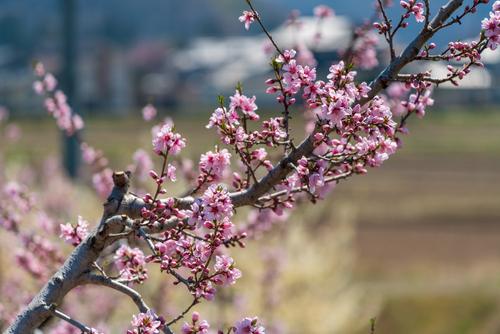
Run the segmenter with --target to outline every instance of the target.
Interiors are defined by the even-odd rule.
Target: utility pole
[[[61,27],[62,27],[61,35],[62,41],[62,71],[60,76],[61,80],[61,86],[66,95],[74,113],[77,113],[76,86],[76,79],[75,75],[77,59],[76,46],[77,35],[76,30],[77,25],[76,18],[76,0],[60,0],[60,6],[62,21]],[[62,151],[64,167],[68,175],[72,178],[77,178],[80,162],[80,153],[79,144],[77,139],[78,133],[71,136],[63,135]]]

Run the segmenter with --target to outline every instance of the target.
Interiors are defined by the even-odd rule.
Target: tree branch
[[[128,296],[134,302],[138,309],[142,313],[146,313],[151,310],[145,302],[140,294],[135,290],[124,284],[117,281],[104,276],[95,274],[88,273],[83,275],[81,279],[80,284],[90,284],[99,285],[111,288]],[[168,326],[164,326],[163,332],[169,334],[174,334]]]
[[[144,201],[128,193],[129,174],[121,172],[113,176],[115,186],[104,207],[104,213],[99,225],[72,253],[60,269],[39,292],[30,303],[16,318],[6,332],[8,334],[24,334],[31,333],[52,315],[45,305],[59,305],[68,292],[79,284],[82,274],[88,272],[93,262],[97,260],[104,248],[119,238],[108,235],[122,233],[126,225],[117,218],[110,219],[110,223],[106,222],[111,216],[124,214],[133,219],[140,217],[140,211],[145,205]],[[401,55],[395,58],[390,64],[370,85],[371,90],[367,97],[358,101],[359,105],[364,105],[374,98],[381,90],[385,89],[390,81],[400,72],[403,67],[414,60],[423,46],[453,13],[463,4],[463,0],[451,0],[443,6],[428,26],[424,27],[417,37],[408,45]],[[235,207],[252,204],[267,193],[282,181],[292,170],[290,166],[295,164],[303,156],[309,157],[313,152],[315,131],[287,155],[264,177],[250,188],[244,191],[232,193],[231,198]],[[178,208],[189,208],[194,201],[193,197],[177,199]],[[177,222],[174,220],[155,227],[156,231],[176,226]]]
[[[19,313],[10,327],[6,330],[6,334],[24,334],[31,333],[43,323],[48,318],[52,315],[51,311],[45,305],[60,305],[65,295],[79,284],[82,273],[87,272],[92,265],[98,258],[103,249],[117,239],[109,238],[109,234],[122,232],[124,225],[115,217],[108,221],[108,218],[118,211],[121,202],[125,194],[128,190],[129,182],[129,176],[125,173],[122,172],[113,174],[114,187],[107,201],[104,205],[104,211],[100,223],[81,244],[77,246],[63,265],[51,278],[23,311]]]
[[[408,64],[413,61],[418,54],[420,50],[431,37],[435,34],[435,30],[439,27],[463,4],[463,0],[450,0],[448,3],[441,7],[437,15],[432,20],[428,26],[424,26],[418,35],[405,49],[401,54],[401,55],[394,59],[376,79],[370,83],[371,90],[366,98],[361,99],[359,102],[362,106],[375,97],[381,90],[385,89],[390,81]]]
[[[91,328],[76,320],[72,318],[64,313],[60,311],[55,308],[55,305],[49,305],[51,306],[46,306],[47,310],[50,312],[56,317],[67,322],[73,326],[79,329],[83,333],[92,333],[92,328]]]

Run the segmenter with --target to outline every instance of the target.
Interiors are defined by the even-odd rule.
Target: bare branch
[[[424,27],[414,40],[407,46],[400,56],[396,57],[376,79],[370,83],[371,90],[366,98],[361,99],[359,102],[362,106],[375,97],[381,90],[385,89],[390,81],[408,64],[413,61],[418,54],[420,50],[425,44],[435,33],[435,29],[440,26],[463,4],[463,0],[450,0],[448,3],[441,7],[437,15],[434,17],[429,25]]]
[[[146,313],[151,310],[145,302],[142,297],[138,292],[126,285],[122,283],[104,276],[95,274],[88,273],[83,275],[80,281],[80,284],[93,284],[108,287],[124,294],[128,296],[134,302],[138,309],[142,313]],[[173,334],[173,333],[167,325],[163,329],[164,333]]]
[[[80,322],[74,319],[62,312],[56,309],[54,304],[47,306],[46,305],[46,309],[59,319],[63,320],[82,331],[82,333],[92,333],[92,328],[91,328]]]
[[[268,38],[278,53],[283,56],[283,53],[277,44],[274,40],[270,33],[266,28],[263,23],[258,12],[255,9],[251,1],[252,0],[246,0],[247,3],[254,16],[261,28]]]
[[[381,13],[384,20],[385,25],[386,25],[388,30],[384,31],[384,36],[389,46],[392,61],[395,57],[395,50],[393,45],[393,41],[392,26],[391,20],[388,17],[385,10],[382,0],[377,0],[380,12]]]
[[[124,294],[130,297],[137,307],[140,312],[145,313],[149,311],[150,309],[146,304],[139,293],[126,285],[117,281],[101,275],[88,273],[82,276],[79,283],[83,285],[86,284],[91,284],[105,286],[111,288]]]
[[[302,187],[297,187],[291,190],[284,190],[280,191],[264,196],[260,197],[257,201],[259,203],[264,202],[289,194],[301,192],[305,191],[309,188],[306,186],[300,186]],[[351,171],[344,173],[326,178],[324,182],[327,183],[337,182],[350,176],[354,172]]]

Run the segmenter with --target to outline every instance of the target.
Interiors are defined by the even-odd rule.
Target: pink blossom
[[[57,86],[57,81],[55,77],[50,73],[47,73],[44,78],[43,81],[45,88],[48,92],[52,92]]]
[[[259,323],[259,319],[256,317],[251,318],[247,317],[237,323],[235,327],[235,334],[265,334],[265,328],[261,325]]]
[[[37,223],[41,228],[43,231],[48,232],[55,232],[55,221],[48,216],[45,212],[41,211],[37,215],[36,219]]]
[[[234,267],[234,261],[231,257],[224,255],[216,256],[216,261],[214,267],[214,269],[218,274],[215,281],[218,284],[227,285],[231,285],[235,283],[237,279],[239,279],[242,275],[241,271],[235,268]]]
[[[230,164],[231,155],[227,149],[223,149],[215,152],[209,151],[201,155],[199,166],[200,174],[199,181],[208,179],[209,182],[216,181],[220,180],[224,173],[226,171]]]
[[[42,82],[38,80],[37,80],[33,82],[33,90],[34,90],[36,94],[40,95],[44,94],[45,91],[44,86]]]
[[[157,114],[157,110],[152,104],[148,104],[142,109],[142,113],[144,120],[149,121],[153,120],[156,116]]]
[[[254,13],[250,11],[243,11],[243,14],[239,17],[239,21],[243,23],[244,23],[246,31],[247,30],[249,30],[251,24],[255,21],[256,17]]]
[[[133,168],[135,176],[139,178],[141,180],[145,180],[147,177],[149,172],[154,166],[152,161],[149,155],[146,151],[142,149],[138,149],[133,155],[134,166]]]
[[[292,50],[286,50],[276,58],[276,61],[280,63],[289,63],[296,55],[296,50],[290,49]]]
[[[77,114],[73,114],[75,115],[72,115],[72,119],[73,129],[75,131],[82,130],[84,127],[84,122],[81,116]]]
[[[200,317],[198,312],[193,312],[191,323],[189,323],[185,322],[182,327],[181,330],[182,334],[208,334],[209,332],[210,325],[209,324],[206,320],[199,320]]]
[[[499,12],[500,10],[500,0],[497,0],[497,2],[496,0],[492,6],[494,12]]]
[[[48,113],[54,117],[59,128],[65,131],[67,135],[71,135],[84,127],[84,123],[81,117],[73,112],[68,104],[67,99],[63,92],[57,89],[57,80],[51,73],[47,73],[41,63],[36,63],[34,71],[38,79],[34,81],[33,88],[37,94],[45,97],[44,105]]]
[[[394,116],[402,116],[408,110],[403,106],[402,101],[409,95],[409,90],[404,83],[393,83],[386,90],[389,97],[388,101],[391,111]]]
[[[219,221],[226,217],[231,217],[233,214],[233,206],[229,197],[227,189],[221,185],[211,185],[205,192],[202,197],[202,204],[204,219],[209,221],[213,221],[215,220]]]
[[[116,252],[114,257],[116,266],[120,272],[120,276],[124,279],[129,281],[134,282],[142,283],[148,278],[144,253],[138,248],[131,248],[123,244]]]
[[[88,143],[83,143],[79,146],[81,147],[83,161],[88,164],[92,164],[96,159],[97,157],[97,153],[95,149],[87,144]]]
[[[113,183],[112,178],[113,172],[110,168],[106,168],[101,171],[97,173],[95,173],[92,177],[92,182],[95,189],[101,198],[105,198],[110,194],[113,187]]]
[[[133,316],[133,318],[131,322],[132,330],[128,330],[126,334],[156,334],[160,333],[160,330],[163,326],[163,322],[157,318],[157,316],[153,312],[149,311],[146,313],[142,313]]]
[[[315,16],[319,18],[324,18],[333,16],[335,13],[331,7],[324,5],[319,5],[315,7],[313,11]]]
[[[84,220],[81,216],[78,216],[78,220],[76,226],[74,226],[70,223],[60,224],[60,228],[61,232],[60,237],[64,239],[68,243],[76,246],[80,244],[82,240],[86,238],[88,234],[88,222]]]
[[[172,181],[173,182],[177,181],[176,180],[176,167],[174,165],[170,164],[168,164],[166,171],[166,177]]]
[[[17,265],[29,273],[35,278],[40,279],[45,277],[46,273],[46,269],[39,260],[35,258],[31,252],[30,252],[23,249],[16,252],[15,257]]]
[[[500,1],[495,1],[492,7],[493,11],[489,13],[489,18],[482,19],[482,28],[486,37],[488,38],[488,46],[491,50],[495,50],[500,42]]]
[[[297,62],[302,65],[315,66],[316,66],[317,62],[317,61],[314,56],[314,53],[309,49],[305,43],[300,43],[297,47]]]
[[[259,119],[259,116],[255,112],[258,108],[255,103],[256,97],[249,98],[244,95],[240,94],[237,90],[234,95],[230,97],[230,110],[241,110],[243,114],[249,118],[250,120],[255,121]]]
[[[184,138],[179,134],[172,131],[172,126],[169,124],[164,124],[160,129],[154,136],[152,143],[153,143],[154,152],[160,155],[164,155],[171,154],[176,155],[186,146]]]
[[[358,32],[359,37],[354,46],[353,51],[352,62],[356,65],[363,69],[367,70],[372,69],[379,64],[377,57],[377,53],[376,48],[379,40],[377,35],[372,31]]]
[[[417,3],[416,5],[412,7],[412,11],[415,16],[416,21],[418,22],[422,22],[425,20],[424,11],[424,7],[423,3]]]
[[[4,185],[2,189],[2,193],[5,194],[7,199],[10,200],[8,208],[14,209],[24,214],[29,212],[33,206],[33,199],[29,192],[27,187],[19,182],[13,181],[9,181]]]
[[[413,13],[417,22],[422,22],[425,20],[424,9],[424,4],[420,2],[417,3],[416,0],[409,0],[407,1],[400,1],[400,5],[405,9],[406,9],[408,13]]]
[[[257,238],[261,237],[264,233],[270,230],[275,224],[286,221],[288,217],[288,214],[279,215],[274,211],[270,209],[265,209],[263,210],[254,210],[250,211],[246,220],[246,224],[239,228],[240,232],[243,232],[249,236],[247,237]]]

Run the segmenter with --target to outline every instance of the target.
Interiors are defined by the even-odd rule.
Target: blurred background
[[[381,168],[339,184],[328,199],[316,205],[304,205],[298,214],[274,226],[256,240],[249,241],[247,249],[232,251],[245,276],[215,302],[200,306],[199,310],[217,324],[224,324],[242,314],[261,315],[273,333],[370,333],[370,318],[376,318],[376,333],[435,334],[500,333],[500,50],[483,54],[484,68],[478,68],[457,87],[444,84],[435,91],[436,103],[424,120],[413,119],[402,149]],[[141,107],[151,102],[159,109],[159,118],[173,117],[178,131],[189,140],[185,156],[197,162],[199,154],[213,148],[217,141],[212,131],[203,128],[217,103],[217,94],[230,95],[240,80],[247,95],[255,95],[262,114],[272,115],[280,112],[272,97],[265,94],[263,82],[269,75],[269,56],[264,52],[266,39],[255,24],[247,33],[237,18],[246,7],[245,1],[151,0],[142,1],[0,0],[0,106],[9,111],[9,124],[0,128],[0,180],[21,179],[30,184],[53,209],[55,222],[75,221],[78,213],[91,222],[99,221],[101,199],[94,194],[86,167],[79,167],[79,178],[71,181],[60,167],[68,156],[68,145],[44,111],[42,100],[33,93],[32,62],[41,60],[58,78],[74,109],[86,119],[85,141],[103,151],[113,169],[122,170],[131,164],[134,151],[150,145],[150,126],[141,119]],[[311,39],[316,26],[311,9],[322,1],[283,0],[255,1],[255,5],[278,44],[286,48]],[[372,15],[373,0],[327,1],[337,14],[323,23],[323,40],[313,52],[323,75],[348,45],[354,28]],[[113,332],[123,328],[134,311],[128,302],[109,292],[99,306],[108,311],[105,317],[94,310],[83,311],[83,318],[105,322]],[[174,315],[186,302],[151,268],[153,284],[142,287],[144,293],[163,314]],[[481,19],[487,15],[491,6],[487,5],[456,28],[445,31],[434,38],[439,45],[452,40],[468,40],[477,36]],[[358,73],[363,81],[374,77],[386,64],[387,49],[379,48],[379,67]],[[11,244],[0,229],[2,269],[8,264]],[[412,23],[397,39],[398,48],[405,46],[420,27]],[[93,305],[92,296],[102,296],[102,290],[90,291],[87,297],[74,296],[74,305]],[[286,22],[294,8],[300,10],[301,32]],[[303,121],[297,116],[293,123],[296,139],[303,133]],[[446,75],[446,67],[431,63],[433,73]],[[8,274],[0,271],[0,284],[5,284]],[[36,284],[26,283],[26,291],[36,291]],[[445,1],[431,1],[434,11]]]

